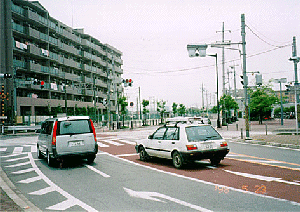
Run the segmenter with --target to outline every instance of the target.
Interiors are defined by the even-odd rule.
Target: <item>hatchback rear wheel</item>
[[[148,152],[146,152],[144,147],[141,147],[140,150],[139,154],[141,162],[142,161],[147,161],[147,160],[149,157],[147,153]]]
[[[183,164],[183,159],[179,152],[175,152],[172,157],[173,163],[173,164],[175,167],[175,168],[179,169],[183,167],[184,163]]]

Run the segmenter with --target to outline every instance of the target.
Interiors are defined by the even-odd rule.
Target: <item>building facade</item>
[[[123,73],[122,67],[123,62],[121,58],[122,52],[115,48],[107,44],[103,44],[97,39],[85,33],[83,29],[74,29],[51,17],[48,11],[37,1],[17,0],[2,0],[0,4],[0,14],[1,22],[0,41],[1,73],[9,73],[14,77],[10,79],[1,79],[0,83],[4,86],[4,92],[9,98],[5,98],[5,115],[9,117],[33,115],[45,115],[55,108],[60,107],[64,113],[72,113],[77,108],[89,107],[95,109],[98,114],[104,114],[116,111],[117,95],[123,91],[121,76]]]

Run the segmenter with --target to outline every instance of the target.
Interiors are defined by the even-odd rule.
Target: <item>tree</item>
[[[157,103],[157,111],[160,115],[161,119],[161,123],[163,123],[163,121],[164,115],[166,111],[166,106],[165,108],[166,102],[162,100],[158,102]]]
[[[238,105],[234,99],[229,95],[224,94],[221,98],[220,101],[220,106],[221,110],[226,112],[226,114],[231,114],[230,113],[231,110],[237,111],[236,110],[239,108]],[[227,115],[226,116],[227,119]]]
[[[253,117],[259,120],[259,124],[263,124],[262,123],[263,118],[267,118],[271,116],[271,112],[273,107],[272,105],[279,101],[278,97],[276,96],[274,91],[270,88],[266,86],[263,86],[259,88],[258,87],[256,91],[250,90],[250,102],[249,104],[251,117]]]
[[[123,121],[123,126],[124,128],[124,123],[125,115],[127,114],[127,110],[126,108],[128,105],[127,98],[125,96],[118,99],[118,108],[120,104],[120,110],[119,112],[121,113]]]
[[[177,110],[178,105],[179,104],[177,104],[174,102],[173,101],[172,107],[172,111],[175,117],[178,112],[178,108]]]
[[[178,112],[180,116],[184,116],[186,113],[186,107],[182,104],[180,104],[179,107]]]
[[[143,111],[142,112],[144,116],[144,125],[146,125],[146,118],[147,120],[146,114],[149,113],[149,109],[147,109],[147,106],[149,106],[149,100],[144,100],[142,101]]]

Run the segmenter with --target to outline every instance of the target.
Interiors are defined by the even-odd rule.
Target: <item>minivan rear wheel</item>
[[[50,155],[48,151],[47,152],[47,162],[48,166],[53,167],[55,165],[55,161]]]
[[[95,158],[96,158],[96,155],[91,155],[87,157],[87,163],[89,164],[93,163]]]
[[[43,156],[39,148],[39,146],[37,146],[37,155],[38,159],[43,159]]]

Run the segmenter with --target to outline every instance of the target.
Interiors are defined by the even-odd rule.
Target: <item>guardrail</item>
[[[14,134],[19,131],[26,131],[24,132],[39,130],[37,129],[41,129],[41,126],[39,125],[35,125],[37,126],[2,126],[2,133],[3,135],[5,131],[12,131],[13,133]]]

